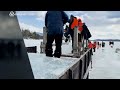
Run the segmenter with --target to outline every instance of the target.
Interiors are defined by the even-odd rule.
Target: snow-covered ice
[[[46,57],[45,54],[40,54],[40,42],[43,40],[24,40],[26,46],[37,46],[37,50],[38,52],[37,54],[33,53],[28,53],[28,54],[32,68],[34,75],[36,79],[55,79],[59,77],[60,75],[64,74],[65,71],[75,63],[77,62],[77,59],[75,58],[66,57],[56,58],[50,57]],[[115,52],[117,48],[120,48],[120,42],[114,42],[114,45],[112,49],[109,45],[109,42],[104,42],[106,43],[105,48],[101,48],[97,49],[97,50],[92,57],[92,62],[93,67],[90,71],[89,79],[120,79],[120,51],[118,51],[118,53]],[[62,53],[70,53],[71,51],[72,46],[71,43],[67,43],[63,45],[62,46]],[[54,47],[53,47],[54,49],[56,48]]]
[[[31,64],[35,79],[56,79],[60,77],[62,75],[72,66],[78,61],[76,58],[68,58],[64,57],[58,58],[50,57],[46,57],[45,54],[38,54],[31,53],[27,54],[29,55],[30,62]]]
[[[78,58],[64,57],[58,58],[50,57],[46,57],[45,54],[41,54],[40,51],[40,42],[43,40],[28,40],[24,39],[25,45],[26,47],[33,46],[37,46],[37,49],[38,53],[28,53],[29,58],[32,68],[35,79],[57,79],[61,76],[71,67],[80,60],[76,59]],[[72,47],[71,43],[67,43],[63,45],[62,46],[62,53],[64,54],[71,53]],[[53,49],[55,49],[55,46],[53,46]]]
[[[117,54],[115,51],[116,51],[116,48],[120,48],[120,42],[115,42],[115,46],[114,44],[113,48],[110,47],[108,42],[106,42],[106,44],[105,48],[101,48],[97,49],[97,50],[94,54],[92,58],[93,66],[93,67],[90,72],[90,77],[88,78],[93,79],[120,79],[120,52],[119,50]]]

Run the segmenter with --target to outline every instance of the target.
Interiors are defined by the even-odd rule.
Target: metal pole
[[[74,37],[73,41],[74,39],[73,44],[73,57],[79,57],[78,52],[78,28],[76,26],[74,29]]]
[[[84,36],[82,36],[82,44],[81,42],[82,46],[81,44],[82,47],[81,54],[85,53],[84,52]]]
[[[43,42],[41,42],[40,49],[40,53],[43,53]]]
[[[81,35],[82,34],[78,33],[78,52],[80,56],[81,54]]]
[[[47,28],[45,27],[43,27],[43,53],[45,53],[45,49],[47,41]]]

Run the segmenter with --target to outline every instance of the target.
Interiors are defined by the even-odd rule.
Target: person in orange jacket
[[[70,29],[74,30],[74,27],[77,26],[78,26],[78,22],[77,17],[74,17],[73,15],[71,25],[70,24]]]
[[[83,30],[83,24],[81,19],[79,17],[78,22],[78,41],[81,42],[82,36],[81,38],[81,33]]]
[[[88,47],[89,49],[93,49],[93,45],[91,41],[89,39],[88,42]],[[93,53],[92,54],[93,56]]]
[[[88,41],[88,48],[92,50],[90,51],[91,55],[93,55],[92,48],[93,50],[93,45],[91,41],[89,39]],[[92,67],[92,59],[91,61],[91,69]]]
[[[88,41],[88,48],[93,48],[93,43],[92,45],[91,41]]]
[[[67,32],[65,33],[64,34],[65,38],[66,36],[65,42],[69,41],[68,40],[68,38],[67,38],[69,34],[70,34],[70,35],[72,39],[72,49],[73,47],[74,32],[74,27],[78,26],[78,22],[77,17],[76,17],[72,15],[70,17],[69,24],[69,28]],[[73,54],[73,49],[72,52]],[[66,41],[66,39],[67,39],[67,40]]]

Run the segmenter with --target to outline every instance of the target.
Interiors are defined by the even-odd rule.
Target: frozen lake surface
[[[119,53],[115,53],[116,49],[116,48],[120,48],[120,42],[114,42],[114,44],[113,48],[110,47],[108,42],[106,42],[106,44],[105,48],[101,48],[97,49],[97,50],[94,54],[92,58],[93,58],[93,67],[90,72],[90,79],[120,79],[120,51],[117,52]]]
[[[36,54],[32,53],[28,53],[28,54],[32,68],[34,75],[36,79],[52,79],[52,78],[56,79],[61,75],[70,67],[75,63],[77,62],[77,59],[75,58],[62,57],[60,58],[46,57],[45,54],[40,54],[40,42],[43,40],[24,40],[26,46],[37,46],[37,49],[38,53]],[[110,47],[108,42],[106,42],[106,44],[105,48],[98,48],[92,57],[93,64],[92,62],[93,67],[90,71],[90,75],[89,78],[92,79],[120,79],[120,51],[118,51],[118,53],[115,52],[116,48],[120,48],[120,42],[114,42],[114,44],[113,48]],[[70,53],[72,48],[71,43],[67,43],[62,46],[62,53]],[[56,48],[54,47],[53,47],[54,49]]]

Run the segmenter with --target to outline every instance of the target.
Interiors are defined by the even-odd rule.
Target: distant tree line
[[[23,30],[22,29],[22,34],[24,39],[43,39],[43,36],[42,36],[35,32],[31,32],[27,29]]]

